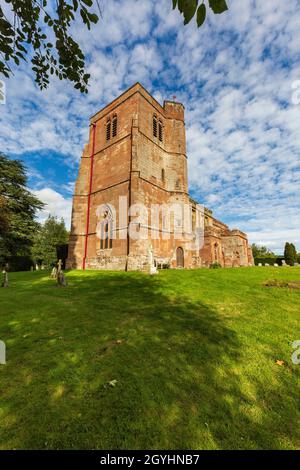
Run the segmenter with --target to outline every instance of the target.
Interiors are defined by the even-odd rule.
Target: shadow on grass
[[[23,303],[14,305],[14,315],[7,315],[0,321],[1,329],[7,333],[8,365],[0,370],[0,448],[79,449],[146,449],[279,448],[283,443],[272,434],[273,420],[250,415],[253,398],[243,394],[236,366],[239,362],[242,345],[219,313],[199,301],[194,302],[163,289],[160,279],[138,274],[110,273],[69,273],[69,289],[56,289],[52,282],[37,276],[35,284],[23,283],[17,292]],[[296,418],[282,424],[287,433],[298,425]],[[271,401],[272,396],[263,396],[264,403]],[[285,408],[288,404],[282,404],[283,421]],[[115,387],[108,384],[115,379]]]

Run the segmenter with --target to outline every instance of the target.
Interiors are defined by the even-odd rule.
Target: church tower
[[[151,221],[150,205],[189,204],[187,177],[187,166],[184,109],[182,104],[166,100],[163,107],[138,83],[92,117],[90,127],[89,143],[85,146],[76,183],[73,203],[71,233],[67,266],[70,268],[129,269],[147,270],[149,250],[153,252],[155,260],[162,265],[171,266],[176,264],[176,249],[180,248],[182,266],[189,265],[191,261],[184,249],[185,239],[174,239],[171,227],[164,227],[161,214],[155,225]],[[135,208],[139,205],[146,206],[148,213],[139,225],[141,236],[135,237],[129,234],[129,226],[135,232],[136,218]],[[105,232],[103,241],[100,233]],[[105,218],[110,219],[106,224]],[[168,231],[170,236],[165,236]]]

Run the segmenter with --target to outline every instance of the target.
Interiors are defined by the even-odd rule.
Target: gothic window
[[[109,119],[106,124],[106,140],[109,141],[111,137],[111,123],[110,119]]]
[[[156,137],[157,137],[157,118],[155,114],[153,117],[153,136]]]
[[[159,120],[158,127],[158,131],[159,139],[162,143],[163,139],[163,125],[161,120]]]
[[[113,118],[112,123],[112,137],[116,137],[117,133],[118,123],[118,119],[116,114]]]
[[[177,179],[175,184],[175,188],[176,190],[180,190],[181,186],[181,184],[180,179]]]
[[[162,169],[161,173],[161,177],[163,184],[165,181],[165,171],[166,170]]]
[[[100,249],[102,250],[107,249],[111,249],[112,247],[113,231],[112,226],[112,222],[113,221],[108,218],[108,212],[107,212],[101,225],[101,230]]]

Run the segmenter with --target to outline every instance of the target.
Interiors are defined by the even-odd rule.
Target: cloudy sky
[[[178,100],[184,103],[186,111],[190,191],[192,195],[214,211],[214,215],[234,227],[238,227],[248,233],[250,241],[265,245],[280,254],[285,241],[295,242],[300,252],[300,0],[228,0],[229,11],[221,16],[209,14],[209,21],[198,31],[194,22],[184,27],[179,12],[171,9],[171,0],[100,0],[103,18],[90,32],[78,23],[74,32],[87,57],[87,68],[91,76],[90,94],[82,96],[67,83],[54,80],[48,90],[41,92],[36,87],[28,66],[16,71],[13,78],[6,82],[7,102],[0,107],[0,150],[12,157],[22,158],[28,169],[30,186],[48,206],[42,218],[49,213],[64,217],[68,225],[70,220],[72,191],[83,146],[87,140],[89,117],[138,80],[161,102],[176,95]]]

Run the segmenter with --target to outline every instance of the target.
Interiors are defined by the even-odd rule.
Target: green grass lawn
[[[291,342],[300,339],[300,290],[263,286],[263,282],[271,279],[300,281],[300,268],[266,268],[262,267],[220,270],[164,271],[153,277],[140,273],[88,272],[67,272],[68,288],[59,290],[46,272],[16,273],[10,275],[11,288],[0,290],[0,339],[7,343],[7,365],[0,365],[0,449],[280,449],[300,449],[300,367],[291,363]],[[276,360],[284,360],[284,366],[277,365]]]

